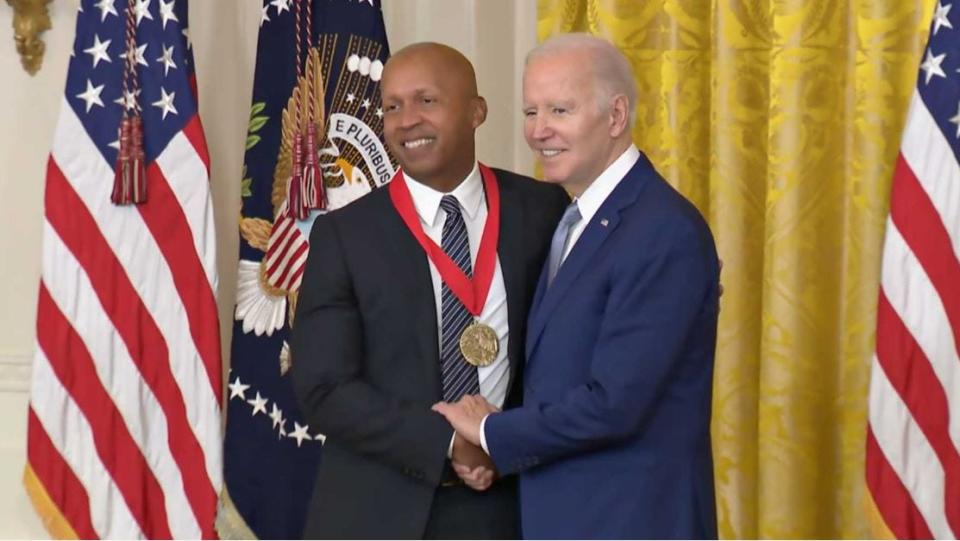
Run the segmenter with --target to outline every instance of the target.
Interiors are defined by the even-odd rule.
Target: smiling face
[[[590,67],[590,56],[583,51],[570,50],[533,58],[526,66],[523,79],[524,137],[541,164],[545,180],[560,184],[578,197],[626,147],[624,135],[627,103],[623,96],[604,96]]]
[[[385,66],[381,86],[384,116],[384,136],[391,151],[407,174],[419,181],[442,192],[452,191],[471,171],[476,160],[474,133],[486,116],[486,104],[477,94],[473,69],[465,58],[453,49],[437,44],[421,44],[406,48],[392,57]]]

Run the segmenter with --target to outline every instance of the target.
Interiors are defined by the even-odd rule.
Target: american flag
[[[866,457],[866,475],[869,491],[885,524],[896,537],[954,539],[960,536],[960,51],[960,12],[940,2],[937,6],[896,163],[884,249],[877,319],[877,344],[872,363]]]
[[[82,0],[77,18],[76,34],[46,177],[42,273],[38,304],[37,339],[28,422],[28,461],[24,478],[29,495],[51,534],[96,538],[213,538],[218,494],[222,485],[221,368],[216,292],[215,242],[208,170],[209,159],[197,109],[191,48],[187,30],[187,0]],[[139,108],[143,119],[148,201],[140,205],[116,206],[110,202],[123,108]],[[133,9],[136,31],[132,55],[138,67],[139,89],[124,96],[121,83],[127,46],[124,33],[128,9]]]

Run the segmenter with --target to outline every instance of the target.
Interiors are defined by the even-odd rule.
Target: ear
[[[609,112],[609,133],[612,138],[617,138],[629,129],[629,105],[627,97],[622,94],[618,94],[613,97]]]
[[[478,95],[473,101],[472,107],[473,111],[472,125],[475,130],[478,127],[483,124],[487,116],[487,104],[484,98]]]

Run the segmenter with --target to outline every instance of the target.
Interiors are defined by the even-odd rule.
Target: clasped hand
[[[485,416],[498,410],[479,395],[466,395],[455,403],[437,402],[431,409],[443,415],[456,431],[452,459],[453,469],[466,485],[475,490],[482,491],[489,488],[498,475],[494,465],[489,457],[480,446],[480,426]]]

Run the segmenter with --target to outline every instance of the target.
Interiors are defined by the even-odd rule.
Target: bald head
[[[394,53],[389,59],[384,69],[384,78],[391,69],[398,70],[410,63],[427,65],[443,74],[452,81],[463,88],[459,89],[468,97],[478,97],[478,92],[475,71],[470,61],[461,53],[455,49],[443,44],[432,42],[420,42],[405,47]]]
[[[407,174],[415,180],[443,192],[449,192],[468,176],[475,163],[475,131],[486,118],[486,102],[478,95],[475,73],[469,60],[453,48],[437,43],[418,43],[404,48],[394,54],[385,65],[381,82],[383,105],[384,136],[391,151]]]

